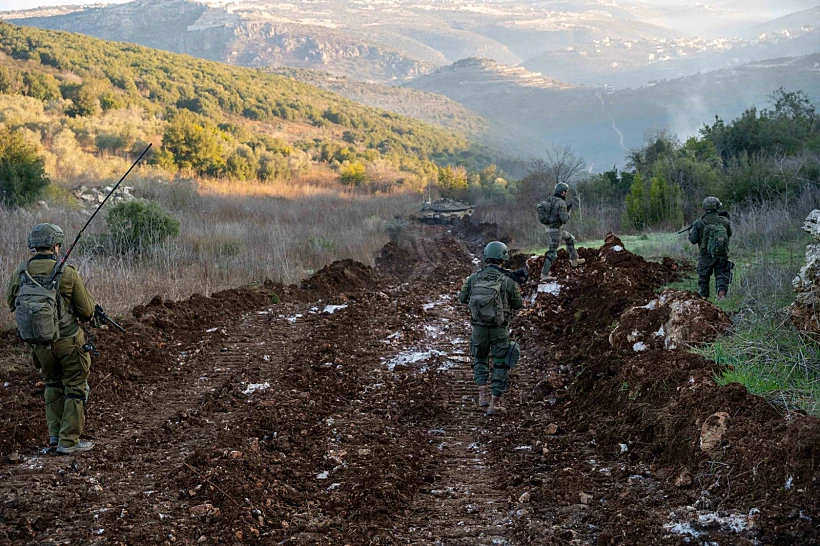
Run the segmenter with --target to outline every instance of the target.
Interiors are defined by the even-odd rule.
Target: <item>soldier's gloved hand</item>
[[[568,212],[569,211],[572,211],[574,209],[575,205],[573,202],[570,202],[567,207]]]

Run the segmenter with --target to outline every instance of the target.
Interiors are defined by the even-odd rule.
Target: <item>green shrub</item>
[[[365,182],[366,174],[366,170],[364,165],[358,161],[345,165],[341,170],[341,182],[346,185],[358,186]]]
[[[179,221],[153,202],[133,201],[119,202],[109,211],[106,221],[108,231],[105,236],[110,249],[119,253],[126,253],[130,252],[143,253],[149,249],[162,244],[170,238],[178,236],[179,232]]]
[[[0,128],[0,202],[8,206],[15,207],[32,203],[39,198],[49,183],[44,167],[44,159],[38,155],[35,148],[24,140],[23,136],[18,133],[14,133],[7,128]]]

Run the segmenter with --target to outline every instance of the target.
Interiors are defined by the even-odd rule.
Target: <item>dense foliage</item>
[[[435,178],[437,165],[462,165],[470,169],[487,166],[493,159],[487,149],[477,149],[464,138],[405,117],[367,107],[284,77],[129,44],[110,42],[79,35],[0,23],[0,84],[0,93],[32,97],[72,118],[88,118],[123,109],[139,108],[144,118],[164,121],[163,146],[152,161],[168,169],[187,169],[201,175],[267,179],[293,174],[293,160],[287,161],[293,151],[309,154],[310,159],[329,163],[339,168],[344,162],[387,160],[399,170]],[[129,152],[115,140],[98,141],[98,150],[119,153]]]
[[[44,170],[44,160],[39,156],[34,148],[23,139],[21,135],[14,133],[7,128],[0,127],[0,202],[8,206],[16,206],[30,204],[38,198],[49,183]]]

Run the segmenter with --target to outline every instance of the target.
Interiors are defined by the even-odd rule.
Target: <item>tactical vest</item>
[[[537,205],[538,221],[549,228],[560,228],[562,225],[559,213],[561,203],[563,200],[561,197],[553,195]]]
[[[494,268],[487,268],[478,273],[470,291],[470,298],[468,304],[473,322],[489,326],[501,326],[505,324],[509,313],[506,307],[506,299],[505,294],[509,280],[506,274]]]

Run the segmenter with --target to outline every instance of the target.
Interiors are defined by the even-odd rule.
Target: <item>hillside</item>
[[[783,33],[785,31],[794,32],[806,27],[820,28],[820,4],[809,9],[800,11],[778,18],[774,19],[753,27],[748,30],[745,35],[752,38],[757,37],[763,34]]]
[[[671,38],[680,33],[638,20],[630,10],[590,0],[579,0],[558,5],[535,5],[524,0],[505,0],[488,5],[462,5],[441,0],[397,0],[389,2],[348,2],[340,0],[298,0],[286,3],[263,1],[221,4],[202,4],[187,0],[137,0],[125,4],[56,9],[43,9],[4,13],[3,17],[18,24],[71,31],[107,39],[115,39],[243,66],[264,67],[292,67],[319,70],[353,79],[384,82],[403,81],[467,57],[491,58],[503,64],[514,64],[545,51],[580,44],[607,37],[652,39]]]
[[[514,126],[519,131],[521,152],[539,154],[548,143],[570,144],[598,170],[622,164],[625,151],[641,143],[645,132],[654,128],[669,127],[674,133],[685,137],[696,133],[703,121],[718,115],[729,120],[751,105],[767,106],[769,94],[781,86],[791,90],[804,90],[814,102],[820,100],[820,53],[809,56],[762,61],[722,70],[654,83],[640,88],[617,91],[575,86],[541,78],[518,69],[505,69],[487,61],[473,61],[458,63],[410,82],[409,86],[431,92],[444,94],[483,115],[492,123],[502,119],[505,127]],[[549,82],[542,85],[524,85],[530,80]]]
[[[144,141],[164,132],[167,141],[169,125],[183,131],[198,127],[200,143],[189,153],[210,154],[200,173],[250,176],[246,162],[263,169],[263,156],[277,156],[287,165],[294,153],[304,154],[306,160],[337,164],[352,161],[372,162],[384,160],[400,169],[423,176],[435,162],[482,166],[493,159],[493,152],[477,148],[462,137],[402,116],[371,108],[288,78],[133,45],[104,41],[79,35],[0,23],[0,91],[10,96],[23,95],[33,101],[41,101],[38,109],[57,128],[40,130],[43,139],[62,126],[73,128],[86,151],[101,151],[102,142],[109,142],[109,152],[138,146],[133,137],[118,136],[128,144],[116,145],[100,138],[99,122],[82,122],[126,112],[139,118],[139,124],[153,127],[142,137]],[[193,160],[167,155],[158,154],[164,167],[191,166]]]

